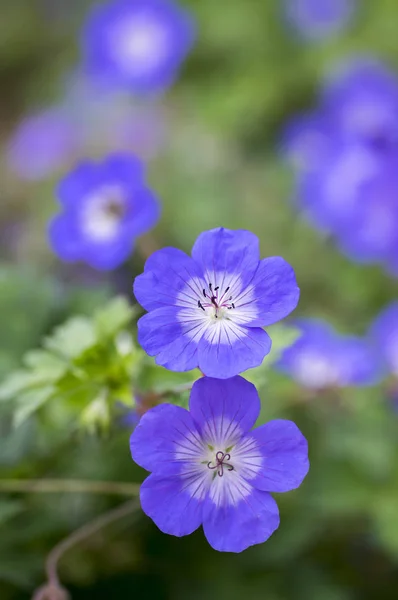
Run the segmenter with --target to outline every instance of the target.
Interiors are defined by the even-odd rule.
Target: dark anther
[[[225,291],[224,293],[227,293],[229,291],[230,287],[231,286],[228,286]]]
[[[233,302],[232,305],[231,305],[234,310],[235,308],[235,306]]]
[[[217,291],[219,288],[219,286],[218,286],[214,288],[214,291]]]
[[[212,470],[217,469],[217,473],[221,478],[224,473],[224,467],[226,467],[228,471],[234,470],[234,466],[224,461],[228,461],[232,458],[229,453],[224,453],[221,451],[216,452],[216,463],[217,464],[213,465],[211,460],[207,463],[207,467]]]
[[[205,310],[205,309],[202,304],[200,300],[198,300],[198,307],[201,308],[204,312]]]
[[[209,283],[209,286],[208,286],[211,292],[212,292],[212,285],[213,284]]]
[[[206,291],[207,290],[203,289],[203,295],[206,299]]]

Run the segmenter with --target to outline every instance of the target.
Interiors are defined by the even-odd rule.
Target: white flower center
[[[335,384],[338,380],[338,374],[328,358],[314,352],[303,352],[296,358],[293,369],[294,369],[294,374],[299,383],[309,388],[318,389]]]
[[[86,236],[94,241],[108,241],[112,239],[117,235],[124,211],[125,207],[124,197],[121,189],[117,186],[104,186],[84,200],[84,204],[81,215],[81,226],[83,231]]]
[[[110,46],[116,60],[123,71],[131,76],[141,76],[154,70],[162,63],[167,52],[169,41],[169,33],[162,23],[157,22],[150,13],[145,12],[138,14],[124,20],[113,29],[110,42]]]

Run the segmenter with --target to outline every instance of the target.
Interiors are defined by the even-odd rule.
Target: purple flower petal
[[[140,318],[137,324],[138,328],[138,340],[140,344],[150,356],[154,356],[160,352],[168,345],[174,341],[183,334],[183,329],[181,323],[177,320],[178,312],[177,307],[170,306],[157,309],[146,314]]]
[[[173,478],[166,478],[161,475],[151,474],[144,482],[141,487],[140,497],[142,509],[155,523],[162,532],[179,537],[190,534],[200,526],[202,521],[203,502],[201,481],[186,481],[177,477]]]
[[[204,377],[196,381],[193,386],[190,397],[190,412],[202,437],[220,440],[229,439],[228,443],[239,438],[253,427],[260,413],[260,400],[255,386],[240,376],[236,376],[230,379],[219,379]]]
[[[254,287],[254,303],[259,314],[250,325],[257,325],[265,326],[270,325],[284,318],[292,312],[296,307],[298,303],[300,292],[296,280],[293,268],[281,257],[271,257],[261,261],[252,283]]]
[[[204,273],[205,279],[207,284],[210,282],[214,284],[219,278],[220,273],[238,274],[246,283],[251,278],[257,267],[260,259],[259,246],[259,239],[252,233],[245,230],[231,230],[223,228],[218,228],[201,233],[195,243],[192,249],[192,257],[201,267]],[[221,289],[223,286],[223,282],[219,283]]]
[[[143,414],[130,439],[130,447],[132,456],[135,462],[147,470],[164,475],[176,474],[180,473],[186,461],[195,460],[196,456],[202,451],[203,445],[196,430],[192,417],[189,412],[181,407],[169,404],[161,404]]]
[[[134,284],[134,293],[139,303],[147,310],[152,310],[170,305],[186,306],[186,297],[183,291],[186,287],[189,280],[200,277],[200,272],[192,259],[179,249],[167,247],[153,253],[146,262],[144,273],[136,277]]]
[[[262,463],[261,468],[250,482],[257,489],[272,492],[285,492],[295,489],[301,484],[309,469],[308,452],[308,446],[307,441],[293,422],[285,420],[273,420],[253,430],[248,437],[248,443],[252,438],[256,443],[256,447],[252,451],[253,457],[262,456]],[[245,460],[250,463],[250,455]]]
[[[74,215],[65,213],[61,213],[51,220],[48,227],[48,232],[49,242],[54,252],[66,262],[73,262],[80,259],[82,252],[83,243],[81,239]]]
[[[256,490],[243,481],[235,491],[233,503],[220,503],[220,495],[216,486],[210,496],[206,499],[203,509],[203,527],[205,535],[210,545],[215,549],[219,551],[238,553],[253,545],[265,542],[279,526],[279,512],[275,500],[266,492]],[[216,479],[217,484],[221,483]]]
[[[246,328],[236,324],[231,325],[220,320],[218,326],[206,331],[206,335],[201,339],[198,349],[199,367],[204,374],[210,377],[229,378],[248,369],[259,366],[270,351],[272,342],[267,333],[262,329],[255,327]]]
[[[67,210],[80,208],[82,198],[88,194],[94,189],[100,185],[101,176],[97,165],[90,161],[85,161],[80,163],[68,174],[62,179],[58,185],[57,192],[57,196],[60,202]]]

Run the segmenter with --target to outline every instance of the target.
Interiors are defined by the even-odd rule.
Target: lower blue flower
[[[192,533],[202,525],[208,542],[217,551],[240,552],[251,546],[266,541],[279,526],[279,514],[277,504],[269,492],[286,492],[296,488],[301,484],[309,469],[307,442],[293,421],[275,420],[252,430],[260,411],[260,400],[255,387],[239,375],[227,380],[203,378],[194,383],[190,398],[189,411],[174,405],[162,404],[147,412],[141,419],[131,437],[131,453],[136,463],[152,473],[142,484],[140,493],[142,509],[164,533],[180,537]]]

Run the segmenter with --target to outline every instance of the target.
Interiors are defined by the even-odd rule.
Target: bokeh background
[[[398,280],[380,265],[359,264],[343,254],[332,238],[314,227],[291,200],[297,182],[280,146],[285,124],[296,114],[316,108],[321,84],[337,64],[361,54],[373,56],[398,70],[397,0],[358,0],[352,17],[329,35],[304,36],[288,22],[282,0],[179,0],[191,13],[197,25],[196,42],[172,87],[159,97],[140,97],[125,91],[109,94],[94,91],[79,68],[81,30],[92,2],[85,0],[2,0],[0,24],[0,313],[0,378],[19,368],[25,352],[40,345],[42,338],[73,314],[90,315],[116,294],[124,294],[133,302],[131,287],[134,276],[142,271],[144,256],[167,244],[189,251],[199,232],[218,226],[249,229],[260,237],[262,256],[281,255],[294,266],[302,294],[296,316],[323,318],[344,333],[364,336],[376,315],[397,296]],[[142,597],[159,599],[300,600],[395,600],[398,596],[398,420],[393,377],[374,386],[305,391],[284,374],[271,369],[260,387],[264,418],[293,418],[310,441],[311,470],[300,490],[278,497],[282,525],[267,543],[236,555],[215,553],[207,544],[201,531],[181,540],[161,534],[147,517],[139,514],[89,538],[64,556],[59,572],[73,599]],[[162,201],[163,215],[155,229],[141,239],[129,262],[109,273],[98,272],[83,264],[63,264],[50,249],[46,233],[48,220],[58,210],[54,190],[57,183],[79,159],[100,157],[119,149],[134,151],[148,163],[148,183]],[[144,473],[131,462],[128,444],[131,424],[115,421],[107,434],[95,435],[71,429],[68,422],[34,414],[15,429],[12,423],[12,405],[1,403],[0,468],[5,479],[56,477],[140,482]],[[60,539],[118,501],[91,494],[0,493],[0,599],[24,600],[44,580],[43,567],[46,554]],[[53,121],[62,129],[62,152],[54,134],[49,146],[48,129]],[[35,127],[18,142],[18,131],[35,115]]]

